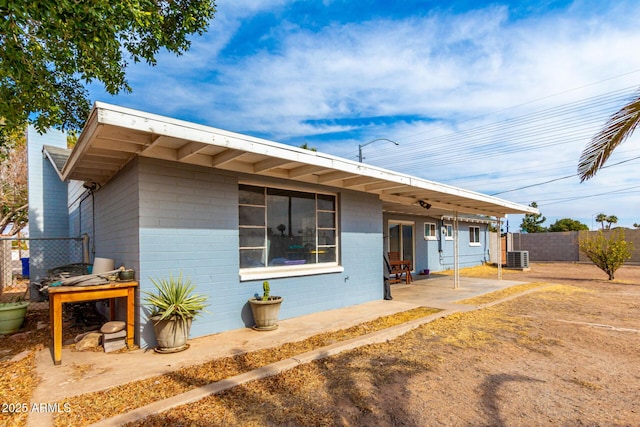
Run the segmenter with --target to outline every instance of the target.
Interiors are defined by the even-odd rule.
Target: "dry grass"
[[[587,381],[580,379],[574,377],[570,379],[570,383],[571,382],[591,391],[599,390],[602,387],[598,384],[597,384]]]
[[[499,341],[514,342],[526,338],[532,346],[544,347],[555,344],[540,339],[535,343],[529,336],[538,332],[531,326],[531,319],[506,315],[505,307],[497,307],[464,313],[457,313],[424,325],[391,341],[362,347],[322,360],[299,366],[281,375],[249,383],[187,405],[129,424],[135,426],[191,425],[233,426],[294,425],[299,426],[340,425],[355,425],[343,417],[350,416],[349,411],[355,411],[357,417],[361,414],[373,413],[377,394],[401,378],[433,371],[446,361],[447,354],[462,349],[489,349]],[[342,410],[335,408],[342,405]]]
[[[437,313],[438,309],[421,307],[415,309],[383,317],[342,330],[320,334],[298,342],[288,343],[278,347],[217,359],[203,364],[187,367],[168,374],[122,385],[106,390],[82,395],[58,402],[61,408],[66,404],[72,405],[73,412],[55,414],[55,426],[67,426],[86,425],[101,420],[106,413],[112,416],[127,412],[159,400],[174,396],[192,389],[243,373],[311,350],[383,329]],[[100,402],[99,407],[95,402]]]
[[[527,283],[520,285],[518,285],[507,288],[464,300],[456,301],[457,304],[474,305],[481,305],[493,302],[515,295],[520,294],[528,290],[548,285],[547,283],[539,282],[535,282],[533,283]]]
[[[497,278],[498,270],[496,265],[486,263],[481,265],[459,269],[460,276],[465,277],[488,278]],[[508,270],[504,268],[502,270],[503,273],[516,274],[516,275],[522,273],[522,270]],[[434,274],[450,275],[454,275],[454,270],[443,270],[445,271],[440,271]]]

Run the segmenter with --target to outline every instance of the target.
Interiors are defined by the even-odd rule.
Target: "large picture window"
[[[253,268],[277,267],[310,264],[337,263],[337,258],[336,195],[313,193],[247,185],[239,185],[239,205],[240,269]]]

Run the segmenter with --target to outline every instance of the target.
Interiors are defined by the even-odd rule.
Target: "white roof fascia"
[[[478,201],[496,206],[490,214],[501,217],[502,208],[527,213],[538,213],[537,209],[461,188],[439,183],[330,155],[216,128],[100,102],[96,102],[85,127],[79,138],[78,142],[63,170],[63,177],[67,177],[86,148],[91,135],[99,126],[110,125],[160,136],[165,136],[237,150],[325,168],[402,184],[415,188]]]

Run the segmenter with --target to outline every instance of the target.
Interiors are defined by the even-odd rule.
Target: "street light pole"
[[[359,162],[362,163],[363,159],[362,148],[374,142],[379,141],[386,141],[394,143],[397,147],[400,144],[392,140],[385,138],[378,138],[363,144],[359,144],[359,154],[358,159],[359,157]]]

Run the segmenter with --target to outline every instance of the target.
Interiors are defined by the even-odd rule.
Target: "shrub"
[[[579,245],[580,250],[599,268],[608,274],[609,280],[613,280],[615,271],[624,264],[624,262],[631,258],[633,247],[632,243],[626,241],[623,229],[616,229],[610,233],[608,239],[601,229],[594,238],[589,236],[580,240]]]

